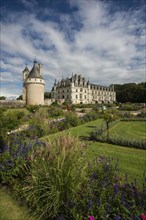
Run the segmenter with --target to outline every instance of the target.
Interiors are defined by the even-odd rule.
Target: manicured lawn
[[[142,150],[114,145],[104,143],[94,142],[87,142],[87,144],[86,155],[87,159],[91,160],[95,157],[100,155],[104,155],[116,159],[114,160],[119,159],[119,168],[120,174],[123,178],[127,172],[129,177],[130,182],[134,181],[135,177],[137,179],[139,187],[140,186],[142,186],[143,178],[144,171],[146,171],[146,150]]]
[[[131,148],[114,145],[104,143],[92,142],[88,142],[87,140],[86,145],[87,143],[86,155],[88,160],[92,160],[95,156],[102,155],[113,157],[115,159],[119,158],[119,161],[120,175],[124,176],[127,172],[128,173],[130,182],[134,180],[134,178],[138,179],[139,185],[143,184],[142,183],[143,175],[145,169],[146,172],[146,150],[142,150]],[[145,123],[143,122],[120,122],[113,126],[115,127],[110,129],[111,135],[115,132],[120,132],[121,137],[125,136],[130,138],[134,137],[134,133],[136,138],[144,140],[145,136]],[[94,130],[97,126],[98,127],[102,126],[105,122],[101,119],[97,119],[97,120],[90,122],[84,124],[76,127],[71,128],[66,131],[62,131],[65,133],[69,132],[72,135],[76,137],[84,136],[88,136],[90,132]],[[59,133],[62,134],[62,132],[61,132],[46,137],[52,140],[56,137]],[[45,136],[42,140],[46,140]],[[117,130],[119,129],[120,131]]]
[[[9,193],[2,189],[0,191],[0,220],[37,220],[37,219],[29,215],[25,208],[24,207],[20,207],[20,205],[13,199],[11,195],[9,195]]]
[[[78,127],[73,127],[64,131],[56,133],[56,134],[49,135],[41,138],[43,140],[45,140],[49,138],[51,140],[52,140],[57,136],[55,135],[66,133],[68,132],[75,137],[86,136],[88,136],[90,133],[91,132],[97,128],[97,127],[100,128],[105,122],[101,119],[97,119],[97,120],[86,123],[82,125],[76,126]]]
[[[125,138],[140,140],[145,140],[146,142],[146,122],[130,121],[131,122],[126,121],[126,122],[124,121],[120,121],[122,122],[119,122],[112,127],[109,132],[110,132],[110,136],[111,136],[117,137],[122,138],[120,137]]]

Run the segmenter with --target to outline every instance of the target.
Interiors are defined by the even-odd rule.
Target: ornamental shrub
[[[28,206],[39,216],[43,219],[55,219],[62,214],[68,216],[69,212],[68,205],[71,203],[76,204],[77,194],[80,190],[81,193],[81,186],[85,178],[85,166],[83,162],[84,158],[81,156],[82,150],[82,144],[78,140],[73,138],[69,135],[65,136],[58,136],[53,143],[49,142],[47,144],[45,151],[39,149],[36,153],[37,157],[32,161],[30,171],[26,173],[27,177],[24,181],[21,191],[26,201]]]

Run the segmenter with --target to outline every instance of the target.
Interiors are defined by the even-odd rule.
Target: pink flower
[[[94,217],[90,215],[89,218],[89,220],[94,220]]]
[[[146,220],[146,216],[142,213],[141,215],[141,219],[144,220]]]

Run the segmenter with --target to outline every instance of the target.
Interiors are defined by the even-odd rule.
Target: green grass
[[[146,151],[137,149],[118,146],[104,143],[92,142],[86,142],[87,148],[85,148],[85,156],[89,162],[90,161],[97,156],[102,155],[112,157],[115,159],[119,159],[120,176],[124,177],[125,173],[128,173],[129,179],[132,183],[135,177],[138,181],[138,184],[141,188],[143,176],[143,173],[146,168]],[[30,216],[27,212],[25,208],[21,208],[9,194],[3,190],[0,190],[0,220],[37,220]],[[146,133],[145,130],[145,126],[143,122],[120,122],[110,129],[110,132],[114,133],[115,132],[120,132],[120,135],[127,135],[127,137],[132,137],[134,136],[138,138],[144,138]],[[69,130],[63,132],[63,133],[70,132],[70,134],[76,137],[88,135],[92,131],[97,127],[103,126],[104,121],[100,119],[94,121],[86,123],[82,125],[68,129]],[[40,139],[44,140],[47,138],[54,139],[58,133],[51,135]],[[62,132],[58,132],[61,134]]]
[[[78,127],[73,127],[64,131],[58,132],[59,133],[49,135],[41,138],[41,140],[45,140],[49,138],[51,140],[53,140],[56,136],[56,135],[69,132],[69,133],[75,137],[86,136],[88,136],[90,133],[91,132],[97,128],[97,127],[100,128],[105,122],[101,119],[97,119],[97,120],[86,123],[82,125],[76,126]]]
[[[4,113],[5,116],[9,115],[7,114],[12,114],[16,112],[24,112],[26,116],[27,115],[29,114],[29,111],[25,108],[16,108],[12,109],[14,108],[10,109],[8,108]]]
[[[88,160],[92,160],[95,157],[100,155],[104,155],[115,159],[119,159],[119,168],[120,174],[123,178],[127,172],[128,173],[129,179],[132,183],[135,177],[138,181],[138,184],[141,188],[142,184],[144,171],[146,171],[146,150],[142,150],[114,145],[104,143],[94,142],[87,142],[87,145],[86,156]]]
[[[146,142],[146,123],[145,121],[141,122],[136,121],[134,122],[135,121],[130,122],[126,121],[127,122],[121,121],[116,124],[111,128],[110,129],[109,133],[112,138],[113,135],[113,137],[131,139],[141,140],[145,140]]]
[[[8,195],[10,194],[3,189],[1,189],[0,192],[0,220],[37,220],[37,219],[29,215],[27,211],[24,207],[20,207],[20,206],[12,197],[12,195]]]
[[[129,176],[129,180],[132,181],[136,178],[138,179],[140,186],[142,183],[143,175],[146,165],[146,150],[142,150],[131,148],[114,145],[110,144],[94,142],[90,142],[86,141],[87,146],[86,155],[88,160],[92,160],[95,156],[102,155],[113,157],[115,159],[119,158],[119,163],[120,173],[123,177],[127,172]],[[124,135],[127,137],[136,137],[133,135],[137,134],[137,139],[144,138],[145,133],[144,128],[145,126],[143,122],[120,122],[113,126],[110,130],[111,133],[117,132],[116,131],[121,129],[120,134],[122,138]],[[68,132],[75,137],[84,136],[88,136],[90,132],[92,132],[96,127],[100,127],[104,124],[104,120],[98,119],[97,120],[90,122],[84,124],[76,127],[71,128],[66,131],[62,131],[64,133]],[[47,137],[51,140],[55,139],[55,138],[58,134],[62,134],[62,132],[58,132],[60,133],[55,134],[42,138],[44,141]]]

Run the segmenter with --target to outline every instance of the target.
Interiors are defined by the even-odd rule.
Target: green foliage
[[[0,96],[0,100],[5,100],[7,98],[4,96]]]
[[[7,134],[8,132],[17,128],[23,123],[23,119],[25,115],[26,114],[22,111],[17,111],[17,110],[13,112],[7,112],[5,110],[5,108],[1,108],[0,117],[0,146],[1,150],[3,149],[6,143],[8,138],[8,134]],[[6,114],[4,113],[8,113]]]
[[[47,98],[51,98],[51,92],[45,92],[44,94],[44,98],[47,99]]]
[[[114,85],[114,86],[116,93],[116,98],[118,102],[127,103],[125,102],[140,103],[146,103],[146,95],[145,97],[146,91],[146,82],[144,83],[138,83],[140,84],[131,83],[120,85],[121,84]]]
[[[21,95],[16,99],[18,100],[22,100],[22,95]]]
[[[29,143],[27,141],[23,135],[14,134],[9,136],[8,144],[5,147],[3,152],[0,158],[0,166],[1,170],[0,175],[0,182],[9,186],[13,187],[13,186],[18,184],[21,179],[23,178],[24,172],[22,172],[22,167],[26,167],[27,166],[29,162],[29,158],[35,150],[36,147],[42,144],[43,146],[43,143],[38,141],[38,139],[35,139],[35,142],[34,140]]]
[[[137,187],[137,182],[136,178],[132,184],[128,184],[128,179],[126,174],[125,182],[123,183],[118,171],[118,162],[104,156],[100,156],[99,158],[91,157],[90,162],[86,163],[83,146],[78,140],[73,138],[69,134],[58,136],[53,142],[47,141],[45,145],[37,139],[35,143],[32,141],[31,147],[25,143],[21,145],[14,141],[13,150],[9,149],[11,153],[7,155],[7,161],[3,160],[1,166],[12,172],[4,172],[9,174],[9,178],[5,180],[8,185],[14,184],[13,188],[17,189],[18,196],[22,198],[27,204],[30,210],[39,217],[44,220],[54,220],[62,218],[69,220],[86,220],[90,214],[96,219],[116,219],[117,215],[120,219],[128,220],[132,215],[134,220],[139,219],[140,214],[145,211],[146,204],[145,191],[145,182],[143,182],[143,187],[140,191]],[[8,162],[10,166],[9,156],[13,157],[13,162],[18,161],[17,165],[10,168]],[[14,168],[18,168],[17,172]]]
[[[41,137],[47,135],[49,132],[49,121],[46,113],[44,111],[44,115],[42,112],[36,112],[31,119],[29,124],[30,126],[28,130],[26,131],[25,132],[27,136],[32,137],[36,137],[34,136]]]
[[[80,124],[80,120],[77,115],[76,113],[69,111],[71,112],[66,112],[64,116],[65,116],[65,123],[67,127],[71,127],[70,126],[74,127]]]
[[[63,116],[63,112],[62,107],[61,109],[58,105],[58,107],[52,106],[50,108],[49,106],[48,112],[50,117],[56,117]]]
[[[58,102],[56,101],[54,101],[54,103],[53,101],[51,105],[54,106],[59,106]]]
[[[81,185],[84,180],[84,170],[82,166],[82,162],[83,158],[81,156],[82,147],[78,140],[70,137],[70,135],[66,136],[58,136],[54,143],[48,143],[45,151],[40,149],[37,153],[37,158],[31,162],[31,170],[26,173],[27,177],[24,181],[24,184],[22,190],[23,195],[26,200],[28,204],[34,211],[34,212],[42,217],[42,219],[51,219],[65,213],[69,212],[67,205],[71,202],[75,202],[76,200],[77,193],[80,189]]]
[[[34,113],[38,111],[39,110],[39,106],[35,105],[37,106],[33,105],[35,106],[27,106],[26,108],[29,112]]]
[[[28,210],[23,206],[22,208],[22,204],[19,204],[18,201],[15,201],[11,194],[8,190],[8,188],[3,188],[5,189],[0,189],[0,219],[3,220],[20,220],[38,220],[37,218],[33,218],[28,212]]]
[[[98,117],[99,119],[99,114],[95,111],[93,110],[89,112],[84,116],[82,117],[82,121],[85,122],[96,120]]]

